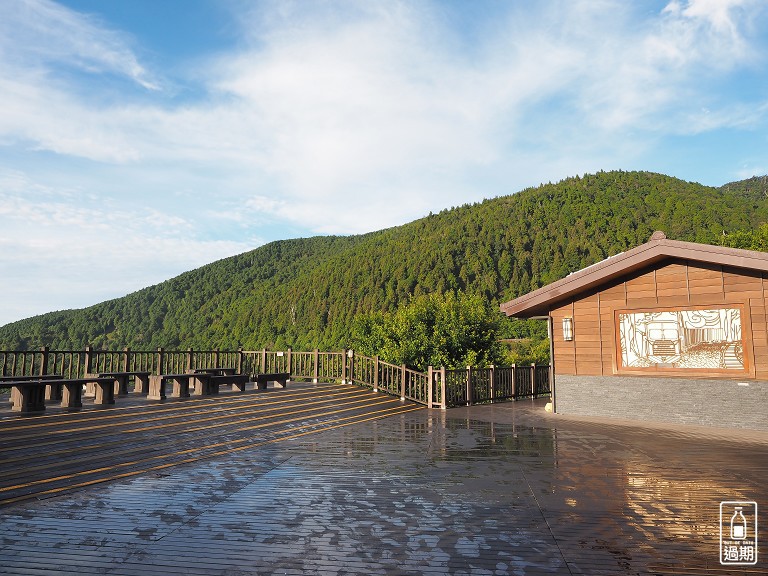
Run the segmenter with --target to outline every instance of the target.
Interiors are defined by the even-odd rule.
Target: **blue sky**
[[[84,307],[156,283],[203,264],[279,239],[322,234],[354,234],[401,224],[443,208],[516,192],[526,187],[599,170],[650,170],[714,186],[768,172],[768,8],[764,0],[611,0],[421,1],[73,0],[13,0],[0,6],[0,324],[53,310]]]

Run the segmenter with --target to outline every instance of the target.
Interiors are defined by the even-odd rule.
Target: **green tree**
[[[722,238],[721,244],[728,247],[759,251],[768,252],[768,224],[764,223],[757,230],[743,231],[738,231],[728,234],[724,234]]]
[[[365,355],[378,355],[385,361],[425,370],[428,366],[454,368],[469,366],[482,366],[500,363],[505,355],[499,340],[501,317],[498,311],[480,296],[449,292],[444,295],[434,293],[413,298],[392,313],[377,313],[359,315],[353,322],[353,347]]]
[[[508,347],[505,356],[505,365],[518,364],[516,365],[543,364],[549,364],[550,360],[549,338],[524,338],[519,340],[507,341]]]

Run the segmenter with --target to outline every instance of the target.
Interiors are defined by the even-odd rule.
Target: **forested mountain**
[[[252,251],[207,265],[152,287],[81,310],[53,312],[0,327],[0,349],[23,349],[48,345],[57,349],[90,345],[97,347],[147,349],[157,347],[232,348],[293,347],[299,349],[342,347],[348,343],[353,316],[374,310],[391,311],[414,294],[460,290],[472,294],[479,294],[496,304],[562,277],[566,274],[647,241],[654,230],[664,230],[668,238],[721,244],[725,233],[754,229],[768,221],[768,182],[762,177],[712,188],[654,173],[616,171],[571,178],[480,203],[453,208],[395,228],[351,237],[319,237],[273,242]],[[509,324],[510,334],[526,328]]]

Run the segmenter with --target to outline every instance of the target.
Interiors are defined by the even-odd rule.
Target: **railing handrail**
[[[265,348],[258,350],[223,350],[167,349],[135,350],[128,347],[121,350],[95,349],[88,347],[82,350],[54,350],[44,347],[37,350],[0,350],[0,376],[28,376],[61,373],[70,378],[81,377],[86,373],[120,370],[148,370],[158,373],[195,368],[211,368],[217,362],[235,363],[238,371],[245,373],[288,371],[296,378],[340,380],[371,387],[375,390],[427,405],[445,407],[537,396],[550,393],[551,365],[525,365],[474,367],[460,369],[430,368],[426,373],[403,365],[398,365],[349,351],[319,351],[269,350]]]

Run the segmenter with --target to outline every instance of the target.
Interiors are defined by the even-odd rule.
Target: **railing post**
[[[164,350],[162,347],[158,347],[157,352],[157,359],[156,374],[159,375],[163,374],[164,365]]]
[[[91,356],[92,350],[90,346],[86,346],[85,349],[84,370],[85,374],[90,374],[91,360]]]
[[[220,367],[220,351],[217,347],[214,351],[214,367]]]
[[[61,389],[57,387],[46,385],[45,388],[44,396],[46,400],[61,400]],[[39,375],[43,376],[47,374],[48,364],[48,353],[49,349],[46,345],[41,348],[41,360],[39,370]]]
[[[266,365],[267,361],[267,353],[266,348],[262,348],[261,359],[261,372],[263,373],[267,373]]]
[[[407,369],[406,365],[404,363],[401,367],[401,401],[405,400],[406,391]]]
[[[493,404],[495,397],[495,366],[491,364],[490,369],[490,380],[489,385],[490,389],[489,394],[490,392],[490,400]]]
[[[514,401],[517,399],[516,382],[516,364],[513,363],[511,367],[511,395]]]
[[[47,373],[48,361],[48,353],[49,349],[46,345],[41,348],[41,361],[40,366],[39,375],[44,375]]]
[[[379,388],[379,372],[380,368],[379,357],[377,354],[374,358],[374,369],[373,388],[373,392],[378,392]]]
[[[426,397],[427,403],[427,407],[431,409],[433,402],[433,383],[434,373],[432,365],[428,366],[428,370],[427,399]]]
[[[354,356],[354,352],[351,348],[348,353],[349,355],[349,384],[354,384],[354,371],[355,367]]]
[[[345,347],[342,352],[342,384],[346,384],[347,382],[347,353],[348,351]]]
[[[242,347],[238,347],[237,353],[236,372],[238,374],[243,374],[242,370],[244,361],[244,352]]]
[[[123,371],[127,371],[126,372],[131,370],[130,361],[130,347],[125,347],[123,351]]]
[[[550,395],[550,397],[553,397],[552,388],[552,384],[554,376],[554,372],[552,363],[550,363],[548,367],[548,391]],[[553,401],[553,406],[554,406],[554,402]]]
[[[292,349],[293,348],[289,347],[287,353],[287,372],[288,372],[292,374],[294,373],[292,363]]]
[[[191,372],[194,368],[193,358],[194,352],[192,348],[189,348],[187,352],[187,356],[186,369],[187,372]]]
[[[440,372],[440,383],[441,405],[441,410],[446,410],[447,406],[446,371],[444,367],[441,367]]]
[[[314,367],[313,372],[313,383],[317,383],[319,380],[319,349],[316,348],[314,349],[313,358]]]
[[[531,394],[532,398],[536,398],[536,367],[535,363],[531,363]]]
[[[472,370],[471,366],[467,366],[466,369],[467,373],[466,378],[466,405],[470,407],[473,403],[472,377]]]

